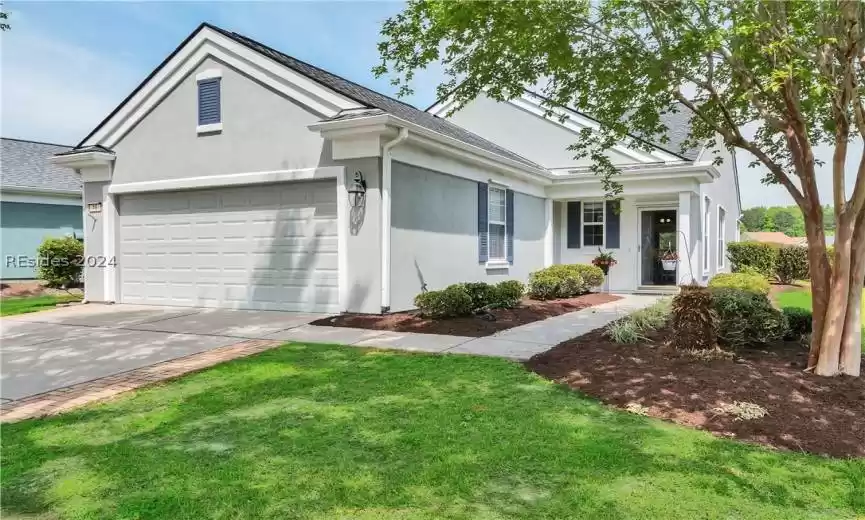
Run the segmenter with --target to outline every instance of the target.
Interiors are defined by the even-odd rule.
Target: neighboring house
[[[576,160],[568,147],[578,140],[581,129],[598,127],[598,122],[585,115],[569,109],[556,109],[552,118],[544,117],[543,98],[527,90],[523,96],[501,103],[482,95],[448,117],[450,121],[544,166],[552,180],[545,188],[545,196],[553,200],[554,263],[587,263],[602,249],[612,251],[619,263],[610,271],[610,288],[615,291],[656,290],[663,285],[672,286],[694,280],[704,284],[714,273],[730,271],[726,256],[726,243],[738,237],[737,223],[741,210],[735,155],[722,147],[711,150],[701,147],[680,150],[689,132],[689,117],[685,111],[662,115],[669,130],[667,143],[646,143],[654,146],[649,153],[621,144],[608,151],[608,157],[622,170],[617,180],[624,186],[620,208],[615,210],[613,202],[606,201],[600,178],[589,171],[590,159]],[[658,256],[669,250],[679,252],[680,262],[676,274],[662,270]],[[447,98],[428,108],[428,112],[445,117],[451,109],[452,102]],[[717,153],[724,159],[720,166],[711,165]]]
[[[56,155],[54,162],[80,172],[90,225],[85,228],[86,256],[117,261],[86,267],[88,301],[329,312],[349,311],[374,313],[413,308],[413,297],[425,287],[433,290],[458,281],[526,279],[530,272],[559,261],[589,261],[598,247],[581,243],[584,236],[616,251],[621,263],[611,273],[613,290],[637,290],[636,270],[637,215],[628,203],[621,215],[604,208],[596,179],[584,173],[563,171],[544,165],[534,153],[460,126],[286,55],[238,34],[203,23],[165,61],[72,151]],[[647,186],[651,193],[640,208],[668,211],[643,215],[673,219],[686,238],[699,251],[701,198],[705,186],[733,181],[703,158],[688,161],[665,151],[655,168],[629,175],[645,176],[624,186]],[[714,216],[720,203],[729,205],[722,221],[735,226],[739,204],[715,195],[708,207]],[[565,236],[582,244],[577,252],[566,248]]]
[[[807,239],[803,237],[791,237],[782,232],[744,232],[742,235],[742,241],[752,241],[768,243],[780,245],[807,245]],[[831,244],[829,238],[831,237],[827,237],[827,246]],[[834,237],[832,237],[832,243],[834,243]]]
[[[0,244],[2,248],[2,267],[0,271],[0,280],[31,279],[36,278],[36,269],[30,265],[36,262],[37,248],[46,237],[60,237],[73,234],[82,238],[81,180],[74,172],[51,163],[51,157],[72,147],[18,139],[2,138],[2,148],[0,152]]]

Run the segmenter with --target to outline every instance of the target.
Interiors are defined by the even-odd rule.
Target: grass
[[[79,295],[71,295],[64,295],[53,296],[47,295],[23,297],[7,297],[0,299],[0,316],[7,316],[35,312],[52,308],[59,303],[79,301],[83,298]]]
[[[263,518],[354,519],[653,518],[678,519],[713,518],[741,519],[852,518],[865,513],[865,460],[829,460],[797,453],[779,453],[726,440],[642,416],[616,411],[528,372],[519,364],[493,358],[412,354],[324,345],[292,344],[249,358],[239,360],[113,401],[56,417],[4,425],[1,432],[3,451],[2,505],[5,515],[33,518]]]
[[[776,294],[775,298],[779,306],[783,308],[792,307],[796,307],[812,310],[812,300],[811,293],[807,287],[800,288],[790,289]],[[865,311],[861,316],[863,340],[865,338]],[[862,303],[865,309],[865,294],[863,294]],[[863,350],[865,350],[865,344],[863,344]]]

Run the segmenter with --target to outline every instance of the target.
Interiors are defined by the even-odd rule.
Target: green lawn
[[[0,299],[0,316],[5,316],[28,313],[53,308],[56,304],[73,301],[79,301],[83,298],[79,295],[73,295],[51,296],[46,295],[44,296],[16,297],[8,297]]]
[[[794,453],[779,453],[712,437],[705,433],[614,410],[525,371],[519,364],[491,358],[410,354],[323,345],[292,344],[113,401],[54,418],[3,425],[2,498],[4,514],[32,518],[210,518],[411,519],[587,518],[739,519],[854,518],[865,513],[865,460],[834,460]]]
[[[792,289],[776,294],[775,298],[781,308],[789,307],[796,307],[808,309],[812,308],[811,292],[806,287],[799,289]],[[865,337],[865,312],[861,314],[862,328],[862,333],[864,339]],[[862,303],[865,308],[865,295],[863,295]],[[862,348],[865,349],[865,343]]]

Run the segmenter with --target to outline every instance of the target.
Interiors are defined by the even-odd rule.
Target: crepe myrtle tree
[[[840,374],[859,376],[861,363],[860,302],[865,265],[865,156],[848,157],[848,143],[857,136],[865,139],[865,111],[862,92],[865,81],[865,5],[855,1],[799,2],[746,0],[615,0],[468,2],[411,0],[402,11],[384,22],[379,50],[383,61],[373,72],[390,76],[402,95],[410,94],[414,72],[436,62],[444,68],[445,80],[438,88],[439,97],[452,96],[455,111],[482,93],[499,101],[521,96],[528,85],[544,97],[548,117],[563,117],[556,107],[572,107],[600,121],[600,130],[583,129],[578,142],[571,146],[577,158],[589,158],[610,197],[617,197],[623,189],[616,180],[617,170],[604,152],[621,141],[638,149],[648,149],[647,141],[667,142],[662,114],[683,111],[691,116],[690,134],[682,149],[702,142],[748,151],[767,172],[762,182],[783,185],[804,215],[812,285],[814,319],[808,369],[825,376]],[[837,226],[833,269],[827,256],[820,194],[816,184],[816,145],[832,146],[832,200]],[[844,191],[844,170],[850,160],[858,174],[851,194]],[[742,129],[746,124],[757,127],[753,137]]]

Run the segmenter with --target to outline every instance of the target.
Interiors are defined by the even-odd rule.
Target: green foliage
[[[713,288],[711,292],[713,309],[720,321],[719,326],[719,337],[722,344],[731,348],[739,348],[766,344],[783,338],[787,332],[787,324],[784,315],[772,306],[766,295],[756,292],[732,288]]]
[[[506,280],[496,284],[494,293],[495,295],[494,303],[497,307],[506,308],[512,308],[517,306],[525,293],[525,285],[521,282],[517,280]]]
[[[747,241],[743,242],[732,242],[727,245],[727,256],[731,263],[734,272],[739,272],[749,267],[758,271],[766,278],[772,278],[775,276],[778,257],[778,246],[770,244],[752,241]]]
[[[808,250],[806,246],[784,246],[779,249],[776,270],[776,276],[781,283],[785,284],[789,284],[797,280],[805,280],[809,279],[809,273]]]
[[[746,209],[742,213],[741,221],[744,226],[746,231],[750,231],[754,232],[759,231],[763,231],[764,223],[766,216],[766,207],[755,207]]]
[[[64,237],[60,238],[46,238],[37,249],[37,254],[40,259],[38,270],[38,277],[43,280],[51,287],[65,287],[77,283],[80,279],[83,267],[82,259],[84,252],[84,246],[82,242],[73,237]]]
[[[582,264],[558,264],[531,273],[529,278],[528,291],[530,298],[542,300],[557,298],[569,298],[578,296],[603,283],[603,272],[597,266]]]
[[[484,282],[468,282],[461,284],[471,298],[472,302],[472,309],[475,310],[480,309],[492,304],[496,299],[496,290],[495,286]]]
[[[712,295],[708,288],[697,285],[681,286],[681,291],[673,298],[671,309],[672,313],[673,345],[679,350],[708,349],[716,348],[718,339],[719,323],[718,316],[712,307]]]
[[[767,295],[770,289],[770,284],[764,277],[758,274],[744,273],[720,273],[711,278],[708,284],[709,288],[731,288],[754,292],[764,295]]]
[[[627,318],[615,321],[606,326],[604,331],[604,335],[616,343],[623,344],[632,344],[647,340],[642,330],[636,322]]]
[[[782,311],[786,319],[789,334],[787,339],[792,339],[811,334],[812,330],[812,312],[808,309],[796,307],[784,307]]]
[[[472,298],[463,284],[453,284],[442,290],[436,291],[428,291],[417,295],[414,300],[414,304],[419,310],[423,316],[434,318],[441,318],[456,317],[470,315],[473,310],[473,305]]]

